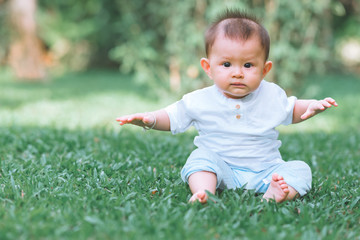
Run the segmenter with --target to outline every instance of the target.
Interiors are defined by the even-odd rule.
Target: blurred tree
[[[8,60],[14,70],[16,75],[19,79],[30,80],[30,81],[43,80],[46,76],[43,58],[44,53],[42,44],[37,35],[37,25],[35,20],[36,6],[36,0],[11,0],[9,3],[9,11],[10,19],[13,31],[13,38],[10,47]]]
[[[342,8],[335,8],[334,24],[333,28],[335,32],[335,40],[336,48],[335,48],[337,55],[342,62],[342,65],[346,67],[346,70],[349,70],[355,73],[360,74],[360,13],[360,0],[341,0]]]
[[[331,8],[334,1],[330,0],[304,1],[268,0],[270,1],[262,1],[265,6],[265,19],[267,28],[271,37],[272,45],[270,57],[274,64],[274,68],[270,76],[271,80],[279,83],[288,90],[300,87],[303,82],[303,78],[310,72],[314,72],[319,73],[324,72],[331,56],[332,36],[332,19]]]
[[[203,45],[203,33],[205,29],[218,13],[226,8],[236,8],[250,11],[261,18],[269,31],[272,41],[270,56],[275,65],[268,79],[278,83],[288,90],[301,86],[304,77],[311,72],[323,72],[328,68],[331,57],[333,42],[332,22],[334,5],[343,5],[335,0],[300,1],[274,0],[245,0],[241,1],[233,0],[186,0],[179,2],[170,2],[163,0],[152,1],[140,6],[141,0],[133,1],[131,5],[118,0],[119,7],[127,11],[121,12],[118,24],[124,37],[120,38],[118,43],[110,52],[111,58],[119,62],[123,71],[137,73],[137,80],[144,82],[154,82],[158,79],[169,81],[168,85],[173,90],[180,87],[185,91],[196,88],[207,83],[207,78],[203,75],[198,62],[200,57],[204,56]]]
[[[6,61],[7,47],[9,44],[9,40],[7,36],[10,34],[8,33],[9,29],[7,26],[8,25],[6,19],[7,21],[7,14],[5,0],[0,0],[0,26],[3,26],[1,27],[0,28],[0,67],[6,64]]]
[[[348,35],[358,34],[359,15],[359,0],[319,0],[315,1],[261,0],[188,0],[178,1],[156,0],[151,1],[141,0],[78,0],[43,0],[38,2],[39,11],[37,12],[39,35],[51,52],[57,69],[64,71],[103,67],[119,68],[121,72],[134,75],[135,81],[152,86],[156,89],[160,86],[176,91],[188,91],[209,84],[209,80],[200,68],[199,59],[204,56],[203,35],[206,28],[218,13],[227,8],[236,8],[246,10],[262,18],[272,40],[270,58],[275,64],[268,79],[278,83],[288,90],[295,89],[303,83],[303,79],[307,74],[315,72],[319,73],[328,70],[334,65],[335,53],[334,49],[338,38]],[[6,37],[0,40],[0,44],[6,44]],[[7,0],[12,3],[21,0]],[[2,17],[0,8],[0,22]]]

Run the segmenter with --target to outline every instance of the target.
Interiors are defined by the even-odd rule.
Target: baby
[[[337,104],[331,97],[323,100],[300,100],[293,96],[288,98],[284,91],[278,85],[263,80],[272,68],[272,62],[268,60],[270,45],[269,34],[256,18],[236,10],[226,10],[210,27],[205,34],[205,46],[207,58],[202,58],[199,63],[209,78],[213,80],[214,85],[187,94],[179,101],[163,109],[147,113],[138,113],[117,118],[120,125],[133,124],[149,129],[170,131],[174,134],[186,131],[189,127],[194,126],[200,134],[193,140],[197,148],[192,152],[181,172],[182,181],[187,182],[193,195],[189,202],[199,201],[204,204],[208,199],[208,192],[215,194],[216,189],[233,189],[238,188],[253,189],[257,192],[264,193],[263,198],[281,202],[305,195],[311,188],[312,175],[310,167],[304,161],[283,161],[279,151],[281,144],[278,138],[277,126],[301,122]]]

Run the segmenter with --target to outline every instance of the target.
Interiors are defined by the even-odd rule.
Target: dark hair
[[[267,31],[260,23],[258,19],[254,16],[238,10],[232,10],[227,9],[223,13],[219,15],[214,22],[207,30],[205,34],[205,47],[206,55],[209,56],[211,48],[215,41],[217,36],[222,32],[225,36],[231,39],[236,39],[245,41],[255,34],[259,37],[260,41],[265,53],[265,60],[267,60],[269,56],[270,46],[270,39],[269,35]]]

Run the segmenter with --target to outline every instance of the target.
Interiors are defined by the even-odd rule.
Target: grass
[[[117,72],[111,72],[94,71],[86,73],[70,74],[57,78],[53,81],[45,83],[30,83],[14,82],[10,74],[0,73],[0,109],[1,125],[6,126],[19,125],[49,127],[57,128],[84,129],[98,127],[108,127],[112,128],[116,127],[114,119],[121,114],[129,113],[135,111],[149,111],[158,107],[159,99],[157,91],[150,91],[143,86],[133,84],[130,77],[121,75]],[[165,104],[175,101],[174,97],[170,95],[166,95],[161,98],[162,103]]]
[[[71,74],[47,84],[24,84],[11,82],[9,78],[2,78],[0,92],[0,239],[224,239],[360,239],[359,183],[360,135],[359,123],[360,113],[352,106],[360,100],[356,89],[360,81],[354,77],[322,78],[327,80],[312,81],[299,95],[306,97],[324,97],[329,94],[338,100],[340,106],[304,123],[280,129],[283,144],[281,151],[284,159],[302,159],[310,165],[313,171],[313,187],[310,193],[301,199],[281,204],[262,202],[260,196],[244,189],[226,190],[211,197],[217,202],[210,201],[207,205],[187,204],[190,194],[188,187],[181,181],[179,173],[188,155],[194,147],[192,141],[196,133],[190,132],[174,136],[167,133],[151,131],[146,133],[134,127],[119,128],[112,120],[119,114],[155,109],[172,102],[174,97],[168,96],[157,98],[129,82],[129,78],[110,72],[92,72],[77,75]]]

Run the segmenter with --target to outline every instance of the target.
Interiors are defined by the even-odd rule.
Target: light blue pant
[[[184,182],[187,182],[190,175],[196,172],[202,171],[206,171],[215,173],[217,177],[217,188],[222,189],[232,189],[244,187],[247,189],[255,189],[256,192],[263,193],[267,190],[271,181],[273,173],[277,173],[282,176],[288,185],[292,187],[302,196],[306,194],[311,188],[312,176],[310,167],[304,161],[293,161],[278,163],[267,169],[257,172],[255,172],[249,169],[243,169],[231,166],[224,162],[216,153],[200,148],[198,148],[192,152],[181,172],[181,176]]]

